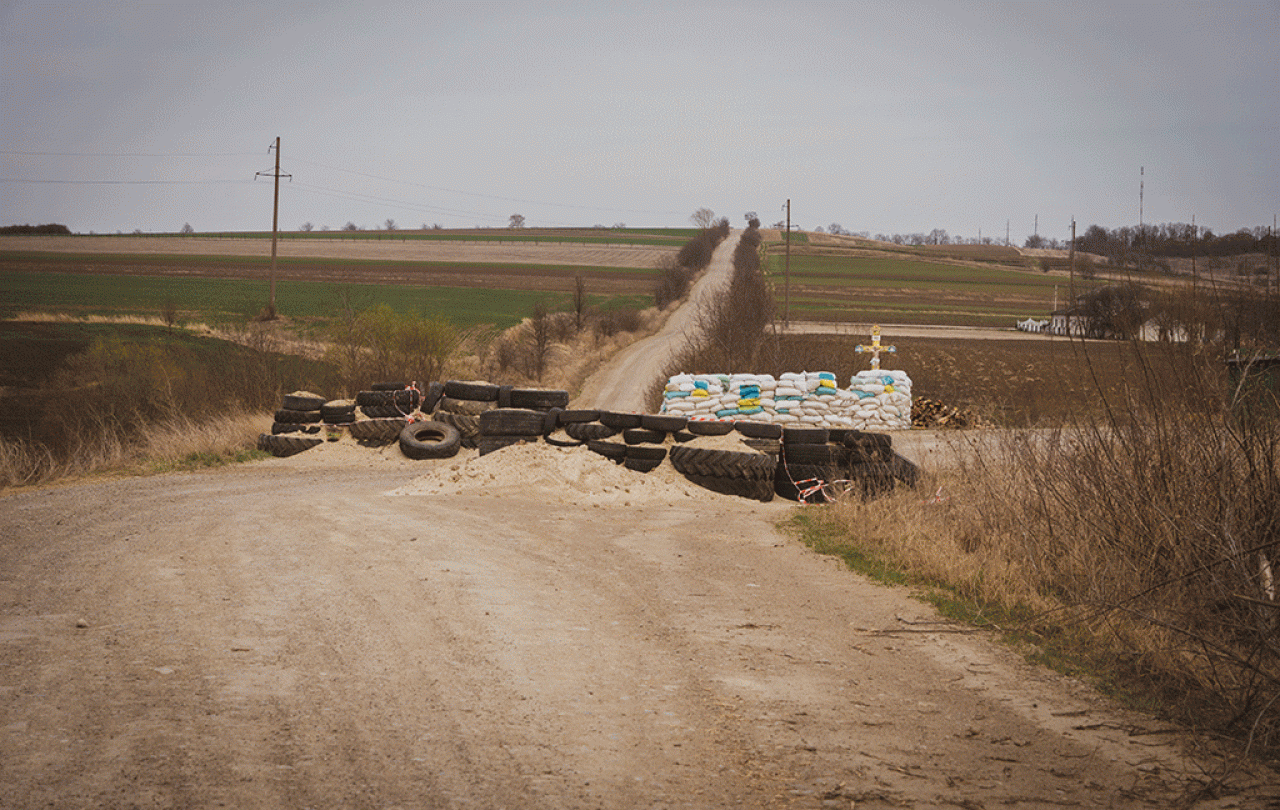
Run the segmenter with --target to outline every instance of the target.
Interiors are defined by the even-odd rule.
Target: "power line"
[[[235,180],[66,180],[22,178],[0,178],[0,182],[7,183],[87,185],[191,185],[214,184],[247,184],[251,181]]]
[[[248,157],[259,156],[259,153],[159,153],[115,152],[57,152],[6,150],[0,150],[0,154],[28,156],[88,157]]]

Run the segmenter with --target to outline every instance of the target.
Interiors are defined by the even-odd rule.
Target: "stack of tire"
[[[360,443],[373,446],[386,444],[396,440],[404,429],[411,415],[420,411],[429,412],[433,404],[433,388],[429,385],[425,391],[420,391],[406,382],[388,381],[373,384],[369,390],[358,392],[355,401],[363,418],[351,423],[348,428],[350,435]],[[435,389],[434,396],[437,400],[440,394]]]
[[[475,442],[481,456],[502,448],[521,443],[535,442],[549,437],[561,427],[560,416],[564,413],[569,401],[568,391],[555,389],[521,388],[509,386],[493,386],[493,390],[486,389],[482,393],[486,396],[493,395],[493,400],[482,400],[489,406],[481,408],[475,419]],[[554,440],[550,443],[564,445],[564,441]]]
[[[915,465],[892,450],[892,440],[888,435],[848,429],[831,429],[812,427],[785,427],[782,433],[781,450],[775,476],[775,491],[781,497],[808,503],[827,503],[850,495],[867,499],[892,491],[898,483],[915,486],[919,473]]]
[[[308,392],[295,392],[283,398],[282,407],[275,412],[271,433],[258,435],[257,448],[279,457],[291,456],[323,443],[323,439],[316,436],[320,431],[320,424],[325,418],[323,410],[327,399]]]
[[[695,436],[727,435],[736,431],[747,449],[742,451],[717,449],[678,444],[671,449],[670,459],[673,467],[689,481],[712,491],[765,502],[771,501],[775,494],[775,473],[778,466],[778,440],[783,432],[780,425],[756,422],[702,421],[694,420],[687,423],[687,432]]]
[[[645,473],[657,468],[668,456],[667,440],[672,437],[677,443],[690,440],[695,437],[685,430],[689,420],[683,416],[600,411],[597,423],[585,423],[565,428],[570,436],[582,437],[590,450],[634,471]]]

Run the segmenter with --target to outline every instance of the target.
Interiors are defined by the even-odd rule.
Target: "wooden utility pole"
[[[274,172],[270,174],[274,179],[273,216],[270,276],[270,290],[267,314],[270,319],[274,319],[277,315],[276,304],[276,282],[278,227],[279,180],[282,176],[292,178],[289,174],[282,175],[280,171],[280,136],[276,137],[274,147],[269,146],[269,151],[274,148],[275,156],[275,165]],[[257,172],[254,177],[268,174],[265,172]]]
[[[790,200],[788,199],[785,206],[787,214],[786,219],[785,244],[784,285],[784,329],[789,329],[789,270],[790,248],[790,232],[791,228],[790,217]]]

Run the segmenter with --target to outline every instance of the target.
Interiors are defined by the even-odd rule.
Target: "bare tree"
[[[541,302],[535,305],[534,311],[526,328],[534,376],[541,381],[546,368],[552,346],[553,326],[551,315],[545,303]]]
[[[308,221],[303,223],[299,228],[300,231],[305,232],[311,232],[314,227],[312,223]]]
[[[388,231],[392,231],[396,230],[397,225],[394,219],[389,218],[385,220],[385,229]]]
[[[516,229],[525,227],[525,217],[521,214],[516,213],[511,215],[509,218],[509,228]]]
[[[195,233],[194,228],[188,223],[184,223],[180,232],[184,235],[190,235]]]
[[[343,231],[352,232],[358,231],[359,227],[352,221],[348,221],[342,228]]]
[[[583,326],[585,319],[588,305],[587,301],[585,277],[580,273],[574,275],[574,287],[572,300],[574,319],[575,331],[580,332]]]
[[[714,221],[715,215],[711,209],[703,207],[695,211],[690,217],[690,221],[696,226],[703,229],[710,228]]]

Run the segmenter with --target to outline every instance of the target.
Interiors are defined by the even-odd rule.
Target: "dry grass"
[[[85,434],[70,452],[56,454],[40,444],[0,438],[0,489],[35,485],[99,474],[147,474],[215,466],[260,457],[253,449],[258,434],[269,428],[270,415],[244,409],[198,420],[180,416],[147,425],[141,435],[130,442],[110,431],[92,431]]]
[[[1230,407],[1191,410],[1183,397],[1150,387],[1141,395],[1106,403],[1113,417],[1048,431],[1009,431],[977,453],[957,454],[958,464],[912,490],[871,502],[844,502],[827,511],[807,511],[828,551],[864,558],[962,604],[965,618],[1000,626],[1034,642],[1036,653],[1069,669],[1079,668],[1136,695],[1154,696],[1156,707],[1190,725],[1233,738],[1268,758],[1280,753],[1280,619],[1275,567],[1280,555],[1280,427],[1275,405],[1243,415]],[[926,498],[940,487],[946,500]]]

